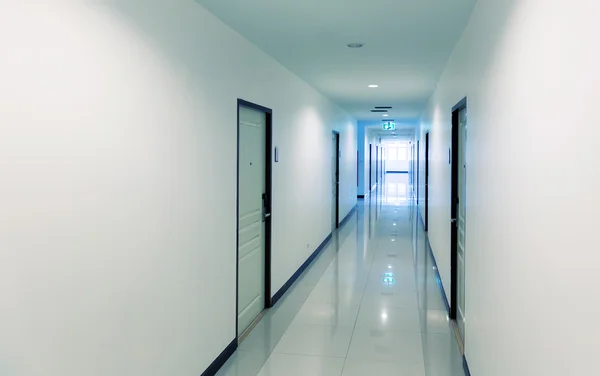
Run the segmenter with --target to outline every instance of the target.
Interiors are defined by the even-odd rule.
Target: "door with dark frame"
[[[371,144],[369,144],[369,181],[368,192],[370,192],[372,188],[372,153],[373,145]]]
[[[332,231],[339,227],[339,164],[340,152],[339,133],[334,131],[332,134],[332,204],[331,202],[332,210]]]
[[[428,231],[429,215],[429,151],[430,147],[429,143],[430,141],[429,137],[429,133],[426,133],[425,138],[425,214],[424,227],[425,231]]]
[[[466,156],[467,121],[467,102],[466,97],[452,109],[452,135],[451,168],[452,179],[451,184],[451,303],[450,318],[456,322],[461,341],[464,343],[465,317],[465,282],[466,260],[465,248],[466,230],[466,175],[467,171]]]
[[[375,183],[377,184],[379,181],[379,147],[377,146],[375,146],[376,155],[375,162]]]
[[[420,183],[421,185],[420,178],[420,142],[418,139],[416,147],[416,200],[418,206],[420,203]]]
[[[238,100],[237,159],[237,215],[236,250],[237,254],[236,275],[236,331],[239,341],[255,326],[262,316],[265,309],[270,307],[271,295],[271,219],[272,123],[272,110],[243,100]]]

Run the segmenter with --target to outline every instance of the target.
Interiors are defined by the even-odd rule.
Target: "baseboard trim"
[[[332,238],[333,233],[330,233],[326,238],[308,258],[288,280],[273,296],[271,299],[271,307],[273,307],[283,296],[298,278],[314,260],[326,246]],[[358,206],[357,203],[340,223],[338,227],[341,227],[349,220],[356,210]]]
[[[465,355],[463,355],[463,368],[466,376],[471,376],[471,375],[467,360]]]
[[[339,224],[339,227],[341,227],[347,222],[357,209],[358,205],[359,204],[356,204],[345,217]]]
[[[360,199],[364,199],[365,197],[365,195],[358,195],[357,198]]]
[[[426,238],[426,243],[428,251],[431,256],[435,270],[437,283],[439,288],[440,288],[445,306],[446,306],[447,312],[450,316],[450,307],[446,293],[444,289],[436,259],[432,249],[428,238]],[[424,221],[422,217],[419,209],[417,209],[419,218],[421,219],[421,223],[424,230]]]
[[[236,337],[221,353],[211,364],[200,376],[214,376],[221,368],[233,354],[237,348],[238,341]]]
[[[422,217],[420,210],[420,208],[417,204],[417,212],[418,210],[420,220],[422,225],[425,232],[427,232],[427,229],[425,229],[425,224],[423,216]]]
[[[293,284],[297,279],[319,254],[325,247],[332,238],[332,233],[330,233],[322,243],[318,247],[298,269],[279,290],[275,293],[271,299],[271,307],[273,307],[281,298]]]
[[[410,172],[406,171],[386,171],[386,173],[397,174],[407,174]]]

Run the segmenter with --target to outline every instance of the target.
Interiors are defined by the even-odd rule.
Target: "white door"
[[[337,228],[337,184],[338,186],[337,177],[338,152],[337,147],[337,139],[336,134],[332,134],[332,157],[331,155],[332,162],[332,169],[331,182],[332,196],[331,215],[332,231]]]
[[[238,223],[238,335],[244,332],[262,312],[265,306],[265,224],[263,220],[263,196],[265,192],[266,170],[266,114],[249,108],[240,107],[239,112],[239,200]]]
[[[458,188],[459,201],[458,206],[458,253],[458,259],[457,272],[458,276],[457,307],[457,322],[462,339],[464,340],[465,320],[465,250],[466,228],[466,150],[467,128],[467,110],[464,109],[459,111],[459,133]]]

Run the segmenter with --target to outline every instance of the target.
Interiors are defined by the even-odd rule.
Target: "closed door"
[[[373,155],[373,150],[372,144],[369,144],[369,182],[368,191],[370,192],[372,188],[373,181],[372,176],[373,163],[372,159]]]
[[[429,201],[429,145],[429,133],[426,133],[425,138],[425,222],[425,231],[428,231],[428,226],[429,220],[428,222],[429,215],[428,217]]]
[[[375,148],[375,156],[376,154],[375,161],[375,182],[378,183],[379,181],[379,148],[377,145]]]
[[[339,203],[338,199],[339,189],[339,140],[339,134],[333,132],[332,136],[331,159],[332,166],[331,185],[331,216],[332,230],[336,229],[339,223],[338,212]]]
[[[458,162],[458,192],[457,215],[457,231],[458,233],[457,242],[457,322],[461,336],[464,340],[465,316],[465,249],[466,227],[466,160],[465,155],[467,132],[467,111],[465,107],[458,113],[459,125],[458,129],[459,133]]]
[[[239,149],[238,154],[239,162],[238,177],[239,181],[238,242],[238,335],[244,332],[262,312],[265,307],[265,221],[266,165],[266,114],[256,110],[240,106],[239,111]]]

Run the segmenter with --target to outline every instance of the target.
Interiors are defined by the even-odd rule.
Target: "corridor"
[[[408,174],[387,174],[381,189],[363,201],[359,201],[358,211],[335,234],[329,244],[289,291],[240,344],[236,352],[216,375],[223,376],[361,376],[365,375],[440,376],[464,376],[460,351],[450,324],[437,280],[437,275],[427,245],[427,238],[411,197]]]

